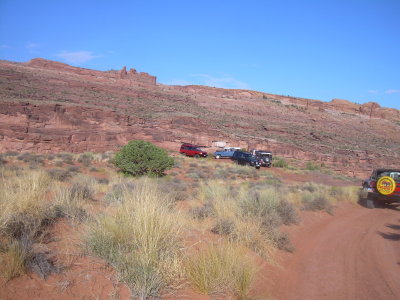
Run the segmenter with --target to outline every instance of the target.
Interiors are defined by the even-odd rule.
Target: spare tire
[[[379,178],[376,184],[376,188],[378,192],[382,195],[390,195],[395,191],[396,187],[396,183],[394,179],[388,176],[384,176],[380,178]]]

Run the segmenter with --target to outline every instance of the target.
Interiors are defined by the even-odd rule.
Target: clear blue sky
[[[102,70],[119,69],[125,66],[157,76],[160,83],[169,84],[198,84],[228,88],[241,88],[328,101],[336,97],[359,103],[375,101],[386,107],[400,108],[400,0],[346,0],[284,1],[221,0],[95,1],[55,0],[41,1],[0,0],[0,59],[22,62],[37,57],[60,61],[80,67]]]

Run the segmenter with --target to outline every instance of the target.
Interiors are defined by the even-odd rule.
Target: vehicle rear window
[[[400,171],[385,171],[383,172],[382,172],[378,174],[378,178],[385,176],[388,176],[392,178],[397,181],[399,181],[400,179]]]

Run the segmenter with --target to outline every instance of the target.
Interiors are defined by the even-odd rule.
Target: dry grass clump
[[[167,178],[160,179],[158,183],[158,187],[162,193],[166,193],[175,201],[182,201],[186,200],[190,198],[190,194],[188,192],[188,183],[178,178],[171,178],[173,179],[168,178]]]
[[[71,172],[68,170],[57,168],[52,168],[47,171],[48,175],[55,180],[62,181],[60,182],[68,181],[72,176]]]
[[[88,167],[88,165],[89,167],[94,159],[94,154],[89,152],[84,153],[80,154],[77,160],[79,162]]]
[[[333,213],[333,207],[330,201],[325,196],[317,194],[305,194],[302,199],[302,200],[304,204],[303,208],[306,210],[315,211],[325,210],[328,213],[332,215]]]
[[[90,202],[93,198],[97,183],[94,179],[84,176],[77,176],[71,186],[57,186],[55,194],[55,209],[59,216],[67,218],[77,223],[84,221],[88,216],[87,208]]]
[[[60,153],[56,155],[57,158],[61,160],[61,162],[71,165],[74,163],[73,159],[73,155],[70,153]]]
[[[195,253],[186,260],[186,268],[191,285],[204,294],[217,295],[222,295],[227,298],[232,296],[238,299],[247,299],[251,285],[255,276],[256,269],[253,262],[247,258],[242,247],[236,244],[230,243],[225,243],[218,245],[213,244],[202,248],[199,252]]]
[[[298,223],[298,216],[295,207],[289,202],[281,198],[276,188],[271,187],[267,187],[257,190],[251,190],[247,187],[236,188],[215,182],[209,182],[200,189],[200,195],[206,204],[202,207],[192,209],[192,213],[198,218],[212,216],[215,220],[211,231],[218,234],[227,236],[229,240],[238,242],[256,252],[266,258],[271,260],[272,250],[273,245],[282,249],[293,251],[293,247],[290,243],[290,240],[279,231],[278,227],[284,224],[289,225]],[[286,241],[288,245],[282,245]]]
[[[27,264],[29,260],[32,255],[32,248],[29,242],[25,239],[13,239],[6,248],[1,254],[2,272],[4,277],[8,280],[17,277],[26,273],[27,268]]]
[[[181,229],[177,214],[171,210],[171,201],[155,187],[150,179],[135,181],[135,188],[130,190],[124,189],[118,200],[117,206],[104,215],[98,217],[90,229],[87,240],[88,247],[92,253],[105,259],[115,267],[123,281],[127,283],[131,289],[134,296],[143,299],[160,297],[161,293],[179,284],[182,270],[180,266],[181,248]]]
[[[116,178],[118,179],[113,181],[111,188],[106,193],[104,197],[104,201],[108,204],[119,204],[123,202],[124,198],[125,195],[129,193],[134,191],[135,187],[135,183],[130,180],[125,179],[118,177]]]
[[[45,196],[51,183],[51,181],[45,172],[37,171],[26,171],[18,176],[3,177],[0,183],[0,241],[2,245],[0,252],[0,258],[2,266],[1,273],[7,280],[11,279],[24,273],[29,269],[36,271],[40,270],[43,277],[56,270],[46,257],[33,251],[33,244],[39,242],[46,236],[48,225],[53,223],[57,216],[56,210],[50,201],[46,200]]]
[[[44,198],[51,182],[46,173],[39,171],[26,172],[20,176],[16,177],[4,178],[0,185],[0,232],[11,238],[18,238],[24,234],[30,236],[35,236],[39,233],[43,223],[55,216],[52,215],[51,204]]]
[[[333,187],[317,184],[313,182],[310,182],[294,188],[292,192],[295,193],[300,194],[302,209],[314,211],[323,210],[330,214],[333,214],[334,208],[334,204],[339,201],[348,201],[355,204],[358,200],[358,192],[359,188],[351,186],[341,187]]]
[[[359,187],[355,186],[346,186],[344,187],[332,187],[330,191],[331,196],[337,200],[335,201],[348,201],[352,203],[357,203],[358,199],[359,191]]]

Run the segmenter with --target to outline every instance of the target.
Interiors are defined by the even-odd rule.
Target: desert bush
[[[157,186],[160,190],[162,193],[166,193],[175,201],[180,201],[187,200],[190,196],[188,192],[188,184],[184,181],[178,178],[172,178],[174,179],[169,179],[163,180],[158,182]]]
[[[313,193],[322,189],[323,187],[314,182],[307,182],[305,183],[299,187],[300,189],[304,191],[308,191],[312,193]]]
[[[247,187],[242,187],[239,189],[234,188],[214,182],[211,182],[201,187],[199,195],[206,203],[210,203],[212,210],[212,215],[216,221],[215,225],[211,229],[214,233],[226,235],[228,240],[236,242],[248,247],[268,260],[272,261],[272,246],[273,248],[272,234],[275,229],[283,223],[282,219],[277,209],[281,200],[278,192],[273,188],[265,189],[258,191],[249,191]]]
[[[80,154],[77,161],[81,163],[86,166],[90,166],[94,158],[94,157],[93,153],[87,152],[86,153]]]
[[[217,219],[216,223],[212,229],[211,228],[211,232],[222,235],[229,235],[233,233],[234,231],[235,222],[231,220],[222,218],[223,219]]]
[[[44,159],[42,155],[37,155],[33,153],[23,153],[16,158],[19,160],[21,160],[26,163],[29,163],[30,169],[37,169],[44,164]]]
[[[308,170],[312,171],[319,170],[321,169],[321,166],[317,164],[313,164],[315,163],[308,161],[310,162],[307,162],[305,167],[307,171]]]
[[[71,197],[75,198],[86,199],[92,199],[94,192],[94,191],[90,183],[88,182],[76,182],[70,187],[70,191]]]
[[[50,160],[54,160],[55,156],[51,154],[48,154],[44,156],[46,158],[44,159]]]
[[[66,169],[70,172],[73,173],[78,173],[80,172],[80,168],[77,166],[70,166]]]
[[[19,153],[15,151],[7,151],[5,154],[5,156],[14,157],[12,156],[17,156]]]
[[[113,159],[113,163],[123,172],[135,176],[147,175],[162,176],[164,171],[170,168],[174,165],[174,161],[172,157],[169,157],[168,153],[163,149],[156,146],[151,143],[140,140],[135,140],[130,142],[126,145],[117,153]]]
[[[55,265],[54,261],[50,258],[44,253],[40,252],[36,253],[32,253],[29,257],[29,258],[26,262],[26,268],[34,272],[38,275],[43,279],[45,279],[50,275],[54,273],[58,273],[62,270],[59,266]]]
[[[208,202],[203,205],[199,207],[194,207],[190,209],[190,213],[193,217],[193,218],[202,220],[213,215],[213,207],[211,203],[209,202]]]
[[[336,201],[348,201],[352,203],[356,203],[358,201],[359,197],[359,188],[354,186],[347,186],[345,187],[331,187],[330,194]]]
[[[108,161],[112,156],[112,152],[108,151],[108,152],[101,153],[100,158],[101,161]]]
[[[189,279],[192,286],[202,293],[214,295],[224,295],[224,297],[234,296],[239,299],[244,299],[248,296],[249,290],[254,278],[255,272],[255,268],[254,263],[247,258],[242,248],[235,244],[229,243],[225,243],[220,245],[209,245],[200,249],[200,251],[190,256],[186,262],[186,267]]]
[[[64,163],[72,165],[74,163],[73,160],[73,155],[70,153],[60,153],[56,155],[57,157],[61,159]]]
[[[96,178],[96,181],[100,184],[108,185],[109,183],[109,179],[105,178]]]
[[[56,161],[55,164],[56,167],[63,167],[64,165],[65,164],[61,161]]]
[[[279,215],[281,219],[283,224],[286,225],[297,224],[299,221],[299,217],[297,213],[297,211],[294,205],[288,201],[284,199],[278,203],[278,204],[276,208]]]
[[[272,241],[277,248],[288,252],[294,252],[295,248],[290,239],[287,233],[276,230],[275,230],[270,233]]]
[[[303,208],[306,210],[316,211],[323,210],[330,214],[333,214],[333,206],[325,196],[316,194],[318,195],[305,196],[302,198],[304,204]]]
[[[104,201],[109,204],[115,203],[119,203],[123,202],[125,194],[132,192],[135,188],[135,184],[131,181],[126,180],[121,182],[113,184],[110,190],[106,193],[104,197]]]
[[[53,168],[54,169],[49,169],[47,172],[48,175],[55,180],[61,181],[63,182],[69,180],[72,176],[72,175],[69,170]]]
[[[3,157],[4,156],[0,156],[0,167],[4,166],[7,162]]]
[[[158,191],[149,180],[135,182],[135,189],[122,196],[122,202],[114,209],[114,213],[98,217],[88,233],[87,244],[90,251],[96,255],[102,257],[115,267],[123,280],[131,289],[133,296],[141,299],[158,298],[165,290],[174,285],[182,278],[180,265],[181,237],[181,229],[179,221],[179,216],[170,209],[171,201]]]

